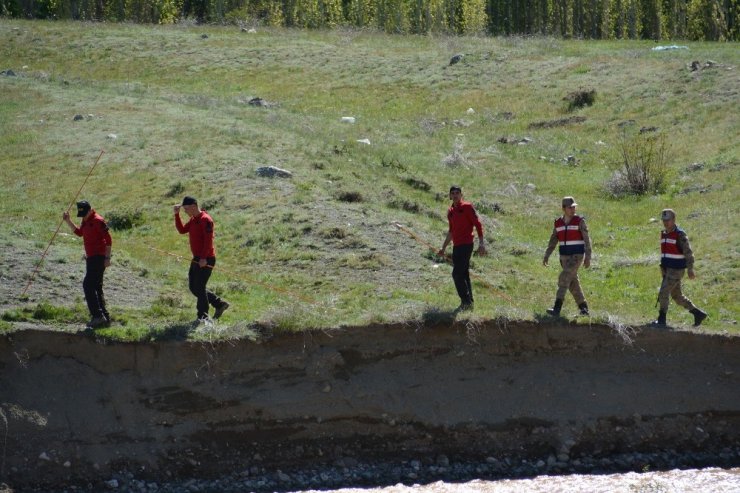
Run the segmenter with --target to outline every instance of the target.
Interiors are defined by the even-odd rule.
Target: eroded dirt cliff
[[[153,478],[167,471],[176,477],[219,475],[256,462],[263,467],[304,467],[323,462],[385,460],[439,454],[476,459],[488,457],[541,457],[552,453],[564,464],[579,457],[671,449],[712,451],[740,445],[740,337],[642,329],[629,342],[610,327],[491,322],[484,324],[370,326],[272,337],[257,343],[246,341],[217,342],[106,343],[86,336],[28,330],[0,337],[0,430],[7,432],[1,479],[17,488],[104,477],[123,467]]]

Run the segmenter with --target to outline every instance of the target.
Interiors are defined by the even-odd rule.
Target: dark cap
[[[85,217],[90,210],[91,210],[91,206],[88,201],[84,200],[83,200],[76,203],[77,209],[77,217]]]
[[[668,220],[675,219],[676,216],[674,210],[670,209],[663,209],[661,213],[661,219],[664,221]]]
[[[198,204],[197,200],[193,197],[189,196],[185,196],[182,202],[183,207],[184,206],[191,205],[196,205]]]
[[[564,208],[573,206],[577,206],[577,202],[576,204],[574,197],[569,196],[562,198],[562,207]]]
[[[449,190],[449,193],[452,193],[453,191],[457,191],[461,193],[462,193],[462,190],[460,186],[458,185],[452,185]]]

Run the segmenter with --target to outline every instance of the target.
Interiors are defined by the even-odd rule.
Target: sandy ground
[[[40,302],[45,302],[59,306],[71,306],[78,302],[84,304],[84,294],[82,290],[82,283],[85,273],[85,261],[82,255],[81,239],[79,249],[74,249],[52,245],[37,272],[33,275],[41,258],[45,248],[33,249],[9,245],[5,247],[3,254],[0,258],[0,312],[22,306],[34,306]],[[105,273],[104,289],[109,303],[120,307],[148,307],[157,294],[158,282],[141,274],[142,270],[122,263],[115,251],[111,266]],[[21,295],[26,290],[28,300],[21,300]]]

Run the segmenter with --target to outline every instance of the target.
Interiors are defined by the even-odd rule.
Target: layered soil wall
[[[2,459],[2,480],[16,488],[106,477],[122,467],[155,478],[165,472],[174,477],[219,475],[250,464],[286,469],[339,460],[369,461],[443,454],[460,458],[556,456],[564,463],[586,454],[598,455],[665,450],[718,450],[740,446],[740,337],[643,329],[628,340],[610,327],[491,322],[478,325],[466,324],[371,326],[273,337],[259,341],[123,343],[107,343],[79,335],[29,330],[0,336],[0,429],[6,436]]]

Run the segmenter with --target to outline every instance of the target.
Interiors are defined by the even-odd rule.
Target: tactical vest
[[[680,234],[684,232],[677,227],[672,232],[668,233],[662,230],[660,243],[661,251],[661,266],[669,268],[679,269],[683,269],[687,267],[685,256],[679,248],[678,241]]]
[[[571,219],[570,223],[566,225],[562,217],[556,219],[554,226],[557,233],[559,244],[559,254],[564,255],[585,254],[584,240],[579,227],[582,218],[575,214]]]

